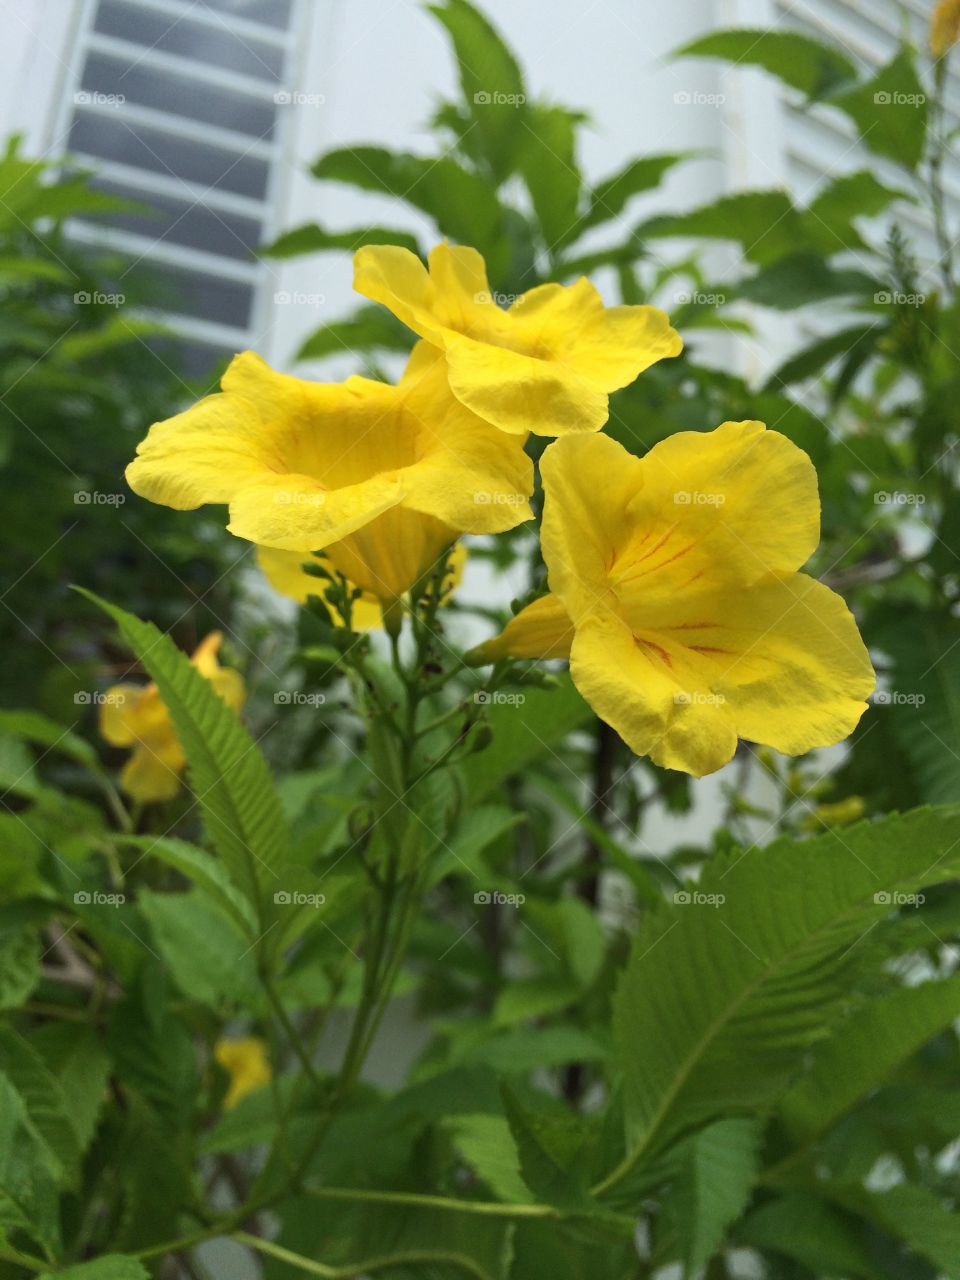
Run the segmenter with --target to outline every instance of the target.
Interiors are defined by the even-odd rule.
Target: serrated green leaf
[[[831,95],[829,103],[844,112],[858,127],[863,145],[875,153],[891,158],[911,170],[915,168],[924,152],[927,117],[927,95],[917,73],[912,52],[904,46],[874,78],[848,91]]]
[[[494,190],[485,178],[466,169],[450,156],[420,156],[369,145],[339,149],[326,153],[313,165],[312,172],[319,179],[344,183],[368,191],[406,201],[432,218],[440,232],[459,242],[476,247],[489,258],[498,256],[496,245],[502,217],[502,212]]]
[[[903,1184],[885,1191],[872,1193],[861,1188],[839,1189],[824,1188],[825,1192],[844,1207],[861,1214],[894,1238],[902,1241],[919,1256],[927,1259],[948,1277],[960,1275],[960,1214],[927,1187]]]
[[[759,1146],[763,1123],[755,1119],[734,1117],[717,1121],[687,1140],[677,1152],[675,1182],[671,1211],[679,1232],[686,1277],[692,1277],[707,1263],[721,1245],[730,1227],[743,1212],[749,1202],[753,1185],[759,1169]]]
[[[740,65],[753,65],[761,67],[811,98],[820,98],[845,82],[856,80],[856,67],[833,45],[828,45],[798,32],[756,29],[727,29],[704,36],[678,50],[676,56],[718,58]]]
[[[867,1254],[854,1221],[842,1212],[811,1195],[791,1193],[761,1206],[747,1217],[736,1233],[736,1242],[793,1259],[817,1275],[872,1277],[876,1275],[874,1264]]]
[[[154,948],[165,962],[177,986],[189,998],[205,1004],[217,1011],[236,1005],[249,1006],[256,1002],[258,990],[256,962],[250,941],[201,889],[193,889],[184,893],[158,893],[141,890],[137,906],[149,923]]]
[[[513,54],[495,28],[478,8],[464,0],[444,0],[428,7],[446,29],[451,39],[457,59],[461,89],[479,151],[490,171],[499,182],[513,171],[522,135],[526,100],[522,72]]]
[[[263,255],[278,258],[288,258],[316,252],[337,250],[352,253],[363,246],[388,244],[407,248],[415,253],[421,252],[416,237],[404,231],[376,226],[342,231],[329,231],[315,222],[291,229],[281,234],[272,242],[258,251]]]
[[[577,234],[619,215],[633,196],[656,188],[666,173],[676,165],[689,157],[693,153],[668,153],[640,157],[629,162],[616,173],[601,181],[590,191],[587,209],[577,229]]]
[[[576,115],[561,107],[536,105],[530,110],[530,120],[522,140],[521,169],[548,252],[553,254],[576,234],[581,186],[581,176],[576,156]]]
[[[177,870],[211,895],[250,939],[256,938],[257,918],[248,900],[237,889],[223,866],[212,855],[187,841],[168,836],[127,836],[121,834],[113,838],[118,845],[139,850],[146,857],[154,857]]]
[[[172,641],[151,623],[143,621],[88,592],[82,592],[114,618],[122,634],[157,685],[167,707],[186,758],[191,784],[204,817],[207,833],[234,882],[259,913],[264,892],[272,889],[285,863],[288,841],[284,816],[267,766],[258,748],[238,718]]]
[[[788,1092],[781,1103],[781,1116],[794,1141],[808,1143],[827,1129],[859,1099],[883,1083],[894,1068],[960,1015],[960,977],[896,990],[869,1002],[841,1024],[817,1054],[812,1067]]]
[[[768,846],[708,862],[698,887],[699,900],[679,901],[655,914],[638,936],[615,998],[614,1027],[617,1060],[623,1074],[629,1154],[604,1184],[611,1187],[685,1127],[730,1112],[749,1113],[770,1102],[797,1073],[801,1052],[824,1037],[843,1005],[864,951],[853,944],[890,910],[890,895],[948,878],[960,867],[960,810],[920,810],[824,834],[800,843],[785,837]]]

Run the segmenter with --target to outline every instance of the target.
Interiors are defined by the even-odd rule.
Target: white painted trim
[[[165,172],[157,172],[106,160],[81,152],[71,152],[71,158],[78,167],[89,169],[98,177],[151,193],[175,199],[187,205],[198,204],[219,212],[235,213],[264,222],[267,213],[265,202],[229,192],[219,188],[206,187],[171,175]]]
[[[255,287],[261,278],[260,264],[255,261],[244,262],[155,237],[90,223],[68,220],[66,226],[71,238],[90,244],[99,245],[133,255],[139,260],[147,259],[179,268],[191,269],[200,273],[250,285]]]
[[[150,129],[173,136],[217,146],[224,150],[234,151],[260,159],[271,160],[276,152],[276,144],[186,117],[126,102],[120,106],[92,103],[77,104],[70,101],[77,113],[93,114],[105,118],[126,120]]]
[[[261,25],[257,21],[212,10],[192,2],[181,0],[120,0],[132,7],[148,10],[176,21],[186,20],[217,30],[227,29],[240,35],[282,48],[290,43],[290,33],[273,26]]]
[[[139,66],[151,67],[188,80],[193,80],[271,104],[279,82],[272,82],[209,65],[200,60],[169,53],[91,29],[89,36],[89,51]]]

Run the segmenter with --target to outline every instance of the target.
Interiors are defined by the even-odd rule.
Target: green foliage
[[[680,53],[758,67],[785,85],[792,110],[840,113],[884,166],[830,177],[801,204],[783,190],[737,191],[678,214],[665,207],[660,184],[694,154],[634,155],[595,183],[579,167],[585,117],[571,105],[534,99],[510,47],[470,0],[438,0],[429,9],[451,47],[460,91],[437,108],[422,154],[348,143],[317,158],[315,178],[395,200],[397,221],[480,249],[498,295],[593,273],[612,301],[666,305],[687,349],[616,394],[607,431],[638,453],[675,432],[759,417],[809,451],[820,476],[824,545],[811,566],[849,598],[877,660],[881,690],[840,764],[743,750],[704,817],[703,788],[636,758],[594,718],[567,675],[502,663],[480,678],[459,650],[464,612],[496,625],[500,611],[423,596],[396,652],[308,607],[291,629],[229,614],[253,692],[241,721],[181,651],[225,611],[231,589],[208,590],[228,564],[218,516],[178,516],[140,501],[86,511],[75,491],[111,491],[147,423],[174,413],[192,389],[156,369],[155,333],[129,311],[66,306],[68,296],[108,280],[110,264],[80,259],[61,223],[114,206],[81,178],[58,180],[12,148],[0,163],[0,270],[9,389],[0,418],[11,524],[39,567],[12,562],[4,687],[24,709],[0,712],[0,1276],[113,1280],[216,1272],[196,1244],[221,1237],[255,1255],[263,1275],[518,1280],[735,1275],[741,1248],[764,1278],[910,1280],[960,1275],[957,1199],[960,824],[956,424],[960,322],[948,233],[940,262],[922,267],[896,223],[906,203],[936,211],[938,78],[906,44],[879,73],[853,64],[847,51],[792,31],[713,31]],[[72,698],[127,672],[131,656],[157,685],[187,760],[186,793],[163,806],[129,804]],[[701,330],[764,337],[768,311],[816,318],[761,386],[703,358]],[[356,351],[369,363],[411,349],[412,335],[382,308],[364,304],[305,340],[302,360]],[[293,227],[266,252],[283,259],[389,242],[422,254],[430,244],[383,224]],[[534,596],[545,590],[543,564],[524,530],[469,549]],[[250,1036],[271,1074],[234,1102],[229,1061]],[[279,712],[270,700],[275,678],[314,700]],[[726,277],[714,281],[703,264],[719,240],[731,247]],[[852,799],[865,820],[842,826],[832,802]],[[71,668],[21,640],[35,631]],[[65,595],[71,577],[102,610]]]

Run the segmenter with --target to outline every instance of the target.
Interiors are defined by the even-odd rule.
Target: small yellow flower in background
[[[647,367],[682,350],[682,342],[663,311],[653,306],[605,306],[593,285],[584,277],[569,287],[554,283],[537,286],[513,300],[505,310],[490,291],[484,260],[475,249],[443,243],[429,254],[429,272],[411,250],[387,245],[362,247],[354,256],[354,288],[363,295],[388,307],[403,323],[444,353],[450,388],[461,404],[506,433],[558,436],[570,432],[594,432],[603,426],[609,414],[608,393],[630,384]]]
[[[841,800],[818,805],[810,816],[811,820],[809,825],[814,829],[818,829],[823,825],[830,827],[846,826],[860,819],[866,813],[866,803],[863,797],[854,795]]]
[[[303,553],[258,546],[256,553],[257,563],[270,584],[279,593],[304,605],[310,596],[322,597],[328,583],[304,570],[304,564],[313,558]],[[369,630],[381,628],[383,624],[380,600],[372,593],[366,592],[354,601],[351,620],[354,630]],[[453,549],[450,561],[450,571],[444,586],[444,596],[449,595],[461,581],[467,554],[463,542],[458,542]],[[336,611],[328,604],[336,621],[342,621]]]
[[[942,58],[960,39],[960,0],[940,0],[933,10],[929,33],[929,48],[935,58]]]
[[[228,1073],[230,1080],[224,1103],[226,1109],[232,1108],[245,1096],[268,1083],[272,1077],[272,1071],[267,1056],[265,1043],[257,1037],[242,1037],[233,1039],[222,1039],[217,1042],[214,1053],[217,1062]]]
[[[599,716],[616,729],[632,749],[664,766],[703,776],[731,760],[740,736],[793,756],[843,739],[860,720],[875,676],[852,615],[838,594],[799,571],[819,542],[819,502],[815,470],[805,452],[759,422],[726,423],[712,432],[682,432],[667,438],[639,460],[607,436],[569,437],[547,447],[540,465],[546,499],[541,538],[552,595],[520,612],[500,636],[477,651],[473,657],[487,662],[503,656],[570,656],[572,680]]]
[[[318,384],[275,372],[252,351],[235,357],[223,378],[222,389],[174,418],[153,425],[126,474],[133,491],[151,500],[183,511],[208,503],[229,503],[229,531],[260,545],[303,553],[323,550],[332,566],[360,588],[387,603],[398,599],[431,567],[459,533],[500,533],[530,518],[534,471],[521,441],[494,430],[450,395],[442,355],[428,344],[419,343],[396,387],[356,376],[340,384]]]
[[[119,684],[108,691],[101,706],[100,733],[114,747],[133,747],[132,755],[121,772],[120,781],[124,791],[134,800],[143,803],[159,802],[172,798],[178,791],[185,760],[168,710],[155,683],[145,685]],[[220,667],[217,655],[223,640],[222,632],[210,632],[196,649],[190,660],[200,673],[210,681],[221,698],[236,711],[242,707],[245,695],[243,680],[236,670]]]

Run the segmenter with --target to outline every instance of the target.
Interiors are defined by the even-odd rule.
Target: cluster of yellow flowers
[[[793,754],[839,741],[856,726],[874,683],[873,670],[852,616],[838,595],[799,571],[820,540],[817,479],[809,458],[788,439],[756,422],[725,423],[714,431],[678,433],[638,459],[600,431],[609,416],[608,396],[660,359],[680,354],[682,343],[663,312],[652,306],[605,306],[590,281],[538,286],[503,308],[492,297],[482,256],[471,248],[441,244],[429,254],[429,270],[405,248],[369,245],[355,254],[355,289],[387,307],[420,337],[396,386],[354,376],[339,384],[319,384],[276,373],[251,351],[234,358],[222,381],[222,392],[151,428],[126,476],[137,494],[177,509],[227,503],[230,532],[257,544],[260,563],[277,588],[302,599],[316,583],[301,568],[316,551],[363,592],[365,602],[392,609],[461,535],[501,533],[532,517],[533,466],[523,447],[529,433],[559,437],[543,454],[540,471],[546,500],[541,534],[551,593],[525,609],[473,658],[569,658],[573,681],[594,709],[638,753],[699,776],[727,763],[741,736]]]

